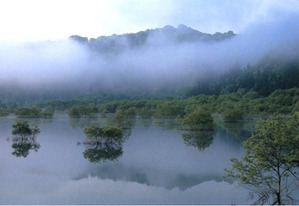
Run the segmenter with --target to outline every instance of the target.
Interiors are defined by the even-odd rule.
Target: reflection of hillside
[[[175,174],[167,172],[156,171],[146,170],[141,170],[130,167],[126,167],[118,165],[107,165],[95,168],[74,179],[79,180],[84,179],[89,177],[89,176],[93,177],[97,177],[101,179],[105,179],[117,181],[135,182],[140,184],[144,184],[148,186],[155,186],[162,187],[169,190],[176,188],[182,191],[192,187],[200,184],[204,182],[213,180],[218,182],[223,181],[221,174],[217,175],[218,174],[193,174],[189,175],[183,174]]]

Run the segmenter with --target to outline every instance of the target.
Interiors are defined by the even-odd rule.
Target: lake
[[[222,178],[224,174],[224,168],[231,168],[230,158],[243,156],[244,152],[241,142],[250,136],[252,128],[252,122],[246,121],[236,124],[223,124],[220,120],[216,120],[217,125],[214,132],[198,133],[179,130],[173,119],[147,119],[138,117],[132,121],[132,128],[127,132],[125,140],[115,149],[110,152],[114,154],[106,154],[106,161],[90,162],[88,150],[87,146],[81,143],[86,139],[83,130],[90,122],[102,122],[106,119],[85,118],[81,119],[72,119],[62,114],[52,119],[27,119],[31,125],[37,125],[41,131],[32,144],[36,147],[13,147],[11,130],[16,118],[12,116],[0,119],[0,126],[1,130],[0,141],[1,148],[0,153],[0,204],[248,204],[253,201],[248,199],[248,191]]]

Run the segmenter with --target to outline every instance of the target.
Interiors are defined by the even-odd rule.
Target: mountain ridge
[[[151,42],[157,46],[160,44],[174,44],[193,43],[197,42],[206,43],[213,43],[222,41],[227,40],[237,35],[234,32],[230,31],[222,33],[218,32],[212,34],[204,33],[187,26],[183,24],[179,24],[177,28],[167,25],[162,28],[148,29],[144,31],[140,31],[135,33],[115,34],[108,36],[100,36],[96,38],[90,38],[84,37],[77,35],[73,35],[68,38],[79,43],[87,46],[91,49],[100,53],[111,53],[118,54],[126,50],[140,49],[144,47]]]

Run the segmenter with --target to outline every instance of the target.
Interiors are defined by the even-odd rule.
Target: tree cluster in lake
[[[113,161],[123,154],[122,148],[122,144],[124,141],[123,133],[121,129],[114,127],[109,126],[105,126],[101,127],[98,123],[93,123],[84,129],[85,136],[86,134],[86,140],[82,143],[87,147],[83,154],[85,158],[94,163],[103,162],[108,160]]]
[[[19,108],[15,111],[15,115],[18,117],[36,118],[41,118],[53,117],[54,111],[54,110],[49,107],[47,107],[44,109],[39,108],[35,107],[31,107],[29,108]]]

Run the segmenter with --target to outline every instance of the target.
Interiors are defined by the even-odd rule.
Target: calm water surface
[[[81,143],[86,139],[82,129],[93,121],[103,121],[98,119],[73,119],[62,116],[52,119],[28,119],[31,125],[38,125],[41,132],[31,144],[38,145],[34,148],[26,147],[12,147],[12,140],[11,129],[16,119],[14,117],[0,118],[0,125],[1,130],[0,139],[0,204],[246,204],[250,203],[247,191],[223,179],[224,167],[231,167],[230,158],[243,156],[244,152],[241,142],[249,136],[252,125],[247,122],[225,125],[219,123],[213,133],[193,133],[177,130],[173,120],[144,119],[140,118],[135,119],[131,131],[127,131],[126,139],[111,154],[107,154],[107,161],[96,163],[90,162],[88,158],[84,158],[83,153],[87,153],[88,147]]]

